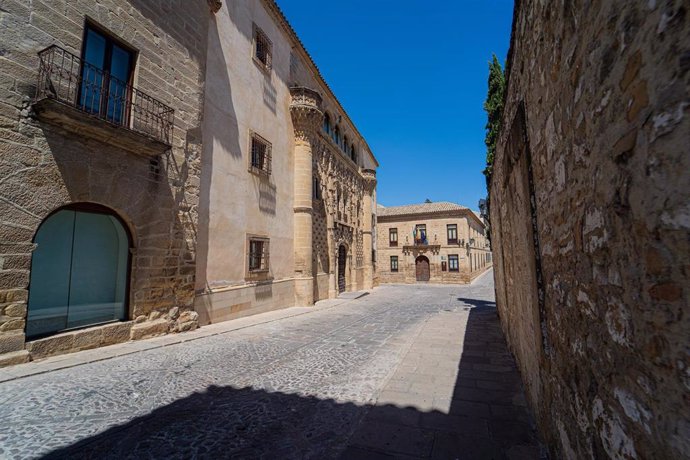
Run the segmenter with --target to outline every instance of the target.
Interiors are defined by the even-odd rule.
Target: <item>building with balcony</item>
[[[207,29],[213,13],[205,0],[179,2],[131,0],[54,2],[41,0],[26,2],[10,0],[2,3],[2,54],[0,58],[0,286],[0,365],[8,364],[196,327],[196,313],[193,309],[201,156],[201,124]]]
[[[79,0],[60,5],[44,0],[28,3],[11,0],[2,3],[3,38],[7,38],[0,60],[0,365],[190,329],[205,324],[337,296],[340,292],[370,288],[373,284],[373,221],[377,163],[367,144],[322,77],[275,2],[267,0],[219,1],[113,0],[102,3]]]
[[[376,161],[367,143],[322,77],[315,64],[275,2],[260,0],[239,0],[226,3],[215,16],[209,34],[203,131],[204,147],[202,166],[199,245],[196,284],[196,308],[202,325],[283,307],[312,305],[317,300],[336,297],[340,292],[372,288],[373,282],[372,216],[375,209]]]
[[[391,207],[379,206],[377,210],[377,271],[378,281],[382,283],[414,283],[419,282],[442,283],[468,283],[486,270],[492,265],[489,243],[485,233],[485,226],[478,214],[466,207],[451,202],[437,202]]]

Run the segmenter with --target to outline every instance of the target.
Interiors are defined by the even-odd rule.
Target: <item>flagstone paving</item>
[[[381,286],[367,296],[335,304],[327,302],[306,313],[225,332],[93,362],[84,357],[84,364],[0,382],[0,458],[315,458],[373,459],[380,458],[540,458],[540,448],[527,410],[518,373],[501,334],[493,301],[493,280],[490,271],[470,286]],[[79,364],[80,354],[73,354],[69,362]]]

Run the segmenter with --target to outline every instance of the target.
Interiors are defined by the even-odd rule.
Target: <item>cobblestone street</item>
[[[0,383],[2,430],[0,434],[0,458],[341,458],[353,459],[406,458],[539,458],[539,448],[527,413],[520,380],[501,334],[493,301],[493,283],[491,271],[469,286],[381,286],[363,298],[335,304],[323,304],[302,314],[189,341],[20,378]]]

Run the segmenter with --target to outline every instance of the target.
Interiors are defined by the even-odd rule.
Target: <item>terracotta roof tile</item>
[[[452,202],[434,202],[430,203],[426,203],[389,207],[378,206],[377,215],[381,217],[386,216],[392,216],[418,214],[434,213],[441,212],[467,210],[468,208]]]

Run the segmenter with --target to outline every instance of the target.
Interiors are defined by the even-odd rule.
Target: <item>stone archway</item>
[[[26,338],[37,338],[58,333],[65,330],[128,319],[131,234],[122,219],[111,209],[93,203],[81,203],[62,207],[50,214],[39,226],[34,239],[37,248],[32,255],[29,289]]]
[[[430,279],[430,264],[429,259],[425,256],[420,256],[415,260],[416,276],[416,280],[422,282],[428,282]]]

